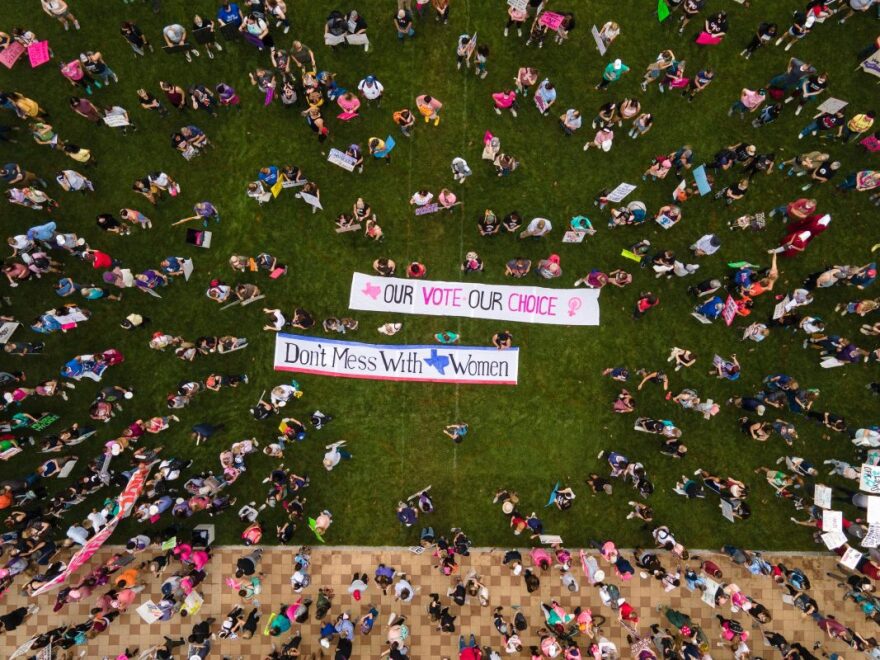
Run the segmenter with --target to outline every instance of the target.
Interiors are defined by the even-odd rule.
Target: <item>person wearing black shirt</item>
[[[799,115],[808,102],[817,100],[820,95],[828,88],[828,77],[826,73],[817,75],[813,75],[802,81],[795,93],[786,99],[784,103],[788,103],[798,97],[799,100],[795,115]]]
[[[746,59],[749,59],[756,50],[772,40],[777,36],[778,28],[775,23],[762,22],[757,29],[751,40],[744,50],[739,54]]]

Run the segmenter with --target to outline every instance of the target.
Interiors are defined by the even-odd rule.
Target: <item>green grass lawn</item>
[[[117,347],[127,358],[98,384],[83,380],[67,402],[30,399],[22,409],[58,411],[64,424],[87,421],[86,408],[102,384],[133,385],[137,395],[114,420],[77,449],[84,462],[131,419],[164,413],[166,396],[181,381],[219,372],[249,374],[250,385],[198,396],[170,431],[143,441],[164,445],[164,454],[195,458],[197,469],[218,469],[218,451],[246,436],[269,442],[278,422],[255,423],[247,411],[263,391],[290,378],[272,370],[274,336],[262,331],[261,304],[223,311],[203,294],[209,280],[252,281],[264,288],[267,307],[307,307],[318,318],[346,315],[351,272],[368,272],[375,257],[424,261],[431,279],[456,280],[465,251],[478,250],[487,266],[477,281],[501,283],[507,259],[560,254],[565,275],[547,286],[567,287],[593,269],[635,268],[634,285],[601,293],[602,326],[578,328],[509,324],[521,353],[517,387],[464,386],[298,377],[306,394],[285,412],[305,420],[316,407],[336,417],[332,424],[289,449],[283,463],[312,476],[307,510],[332,509],[335,521],[326,539],[333,544],[412,545],[419,529],[402,529],[393,512],[399,499],[431,483],[438,511],[424,521],[439,531],[462,526],[480,546],[515,542],[491,496],[499,486],[518,490],[524,511],[541,510],[555,481],[573,486],[578,496],[571,512],[545,509],[545,528],[575,546],[606,535],[627,546],[651,540],[638,524],[622,519],[635,493],[620,483],[612,497],[591,498],[582,480],[592,471],[608,474],[597,452],[613,448],[645,463],[658,489],[650,503],[683,542],[694,547],[716,547],[726,542],[777,549],[812,548],[809,532],[786,523],[793,510],[751,471],[789,452],[818,462],[832,456],[852,459],[855,453],[844,434],[825,439],[819,427],[786,411],[802,438],[790,452],[778,437],[761,446],[740,433],[730,406],[710,422],[667,401],[656,386],[637,393],[637,413],[674,420],[691,452],[680,463],[657,453],[658,439],[632,430],[633,417],[611,414],[617,384],[599,376],[603,366],[665,368],[670,346],[685,346],[699,355],[696,367],[670,376],[674,393],[687,385],[718,401],[759,390],[763,375],[782,371],[823,392],[817,408],[844,414],[855,428],[876,421],[876,401],[866,400],[865,384],[876,377],[876,365],[821,370],[816,353],[801,349],[802,335],[776,331],[762,344],[739,342],[742,324],[705,326],[690,317],[689,283],[725,274],[727,261],[769,262],[766,253],[785,232],[777,218],[762,234],[729,233],[726,224],[738,214],[769,209],[798,197],[803,179],[759,176],[746,199],[730,209],[709,198],[686,203],[683,221],[668,233],[649,221],[644,227],[610,230],[592,200],[601,189],[628,180],[651,212],[669,199],[676,180],[652,183],[639,180],[652,157],[691,143],[700,163],[724,145],[749,140],[783,160],[817,145],[796,137],[812,113],[794,117],[791,104],[779,122],[759,130],[726,114],[742,87],[759,87],[785,68],[791,54],[830,72],[832,94],[862,113],[878,101],[875,79],[856,70],[856,53],[876,36],[875,15],[855,17],[842,27],[831,19],[788,53],[769,47],[747,61],[737,56],[761,20],[775,20],[783,31],[801,2],[709,5],[730,10],[730,34],[722,45],[705,49],[692,44],[695,23],[680,38],[672,24],[658,25],[651,2],[551,1],[552,8],[576,11],[578,25],[568,44],[526,48],[515,36],[504,39],[505,2],[454,0],[448,27],[427,17],[416,22],[417,38],[399,45],[393,31],[391,1],[361,3],[373,47],[331,50],[320,42],[331,2],[288,2],[294,28],[275,39],[286,48],[297,37],[314,49],[319,69],[335,72],[342,87],[353,88],[365,74],[376,74],[387,90],[381,109],[367,108],[361,120],[342,125],[328,112],[331,138],[320,146],[298,112],[264,104],[246,75],[269,59],[245,43],[231,44],[212,61],[203,55],[191,64],[160,52],[136,60],[118,32],[121,20],[135,20],[155,45],[168,22],[190,23],[193,12],[215,13],[214,0],[165,0],[158,15],[146,4],[71,0],[83,30],[67,33],[34,2],[7,2],[2,30],[21,25],[50,40],[56,60],[32,72],[26,63],[0,73],[0,89],[22,91],[48,108],[60,137],[91,148],[100,165],[90,172],[98,192],[84,196],[63,192],[52,182],[49,192],[59,199],[58,227],[75,231],[138,272],[173,254],[195,258],[195,275],[162,291],[162,301],[129,289],[122,302],[84,303],[94,318],[67,335],[49,335],[44,356],[3,359],[9,369],[26,368],[29,385],[54,375],[74,355]],[[864,264],[877,237],[877,211],[858,193],[840,197],[828,187],[811,192],[835,222],[799,259],[781,261],[783,292],[826,263]],[[121,80],[91,97],[95,103],[128,107],[140,131],[127,137],[90,124],[66,108],[71,89],[57,71],[57,61],[99,49]],[[573,138],[564,137],[554,117],[540,118],[529,98],[516,118],[495,116],[489,94],[507,87],[521,65],[536,66],[559,90],[556,116],[570,106],[582,110],[585,128]],[[164,118],[139,110],[134,91],[142,86],[159,96],[159,79],[179,84],[228,82],[241,93],[242,111],[222,111],[217,119],[193,111]],[[352,313],[361,323],[349,340],[388,342],[374,329],[386,321],[404,322],[393,343],[428,343],[440,329],[459,332],[464,345],[485,345],[504,323],[464,319]],[[659,280],[618,255],[641,237],[686,257],[690,243],[709,230],[720,234],[724,246],[690,280]],[[751,483],[753,518],[732,528],[719,515],[716,498],[689,503],[671,493],[676,478],[700,467]],[[632,141],[620,130],[611,153],[582,152],[590,120],[605,100],[637,94],[657,125],[644,139]],[[708,64],[718,72],[716,82],[690,105],[676,93],[640,92],[641,71],[663,48],[672,48],[691,73]],[[245,196],[245,186],[263,165],[293,164],[320,185],[324,211],[315,215],[289,192],[262,208]],[[185,336],[238,334],[251,340],[247,350],[185,362],[146,347],[151,331]],[[449,163],[464,155],[475,173],[458,192],[465,203],[452,214],[414,218],[407,200],[416,189],[452,187]],[[556,227],[550,237],[527,244],[510,235],[481,238],[475,222],[484,209],[550,218]],[[327,150],[391,133],[399,141],[390,165],[370,160],[362,174],[350,174],[325,162]],[[380,244],[333,230],[333,219],[360,195],[373,205],[388,238]],[[223,213],[210,251],[187,246],[183,228],[168,226],[205,198]],[[75,163],[30,141],[24,126],[17,145],[2,144],[3,162],[14,161],[46,177]],[[810,312],[827,318],[830,331],[873,349],[875,342],[858,334],[859,319],[832,315],[835,303],[860,297],[852,287],[819,291]],[[399,137],[390,115],[425,92],[444,102],[443,121],[437,129],[420,121],[411,140]],[[26,322],[59,302],[48,278],[3,291],[14,300],[9,313]],[[130,205],[153,217],[154,229],[119,238],[96,229],[94,217]],[[457,35],[476,32],[491,50],[486,80],[455,69]],[[182,194],[153,208],[130,189],[135,178],[163,169],[182,183]],[[253,255],[269,250],[291,269],[276,282],[258,274],[235,275],[226,264],[230,254]],[[204,129],[217,148],[187,163],[170,147],[170,132],[191,122]],[[480,157],[485,130],[492,130],[523,167],[501,180]],[[240,503],[264,499],[263,479],[275,462],[255,454],[233,491]],[[736,384],[707,377],[713,353],[738,353],[744,373]],[[562,226],[580,212],[591,217],[599,233],[580,244],[561,244]],[[588,29],[613,18],[623,27],[607,58],[599,58]],[[609,57],[621,57],[633,71],[604,94],[592,89]],[[329,474],[320,467],[325,443],[345,438],[355,458]],[[4,205],[2,225],[9,236],[43,220],[39,212]],[[872,162],[856,145],[827,144],[847,174]],[[188,523],[215,522],[220,543],[237,543],[243,526],[230,514],[213,520],[198,514]],[[189,440],[189,426],[202,421],[226,424],[224,432],[198,448]],[[640,289],[657,292],[662,305],[638,323],[630,317]],[[3,478],[25,474],[45,457],[30,451],[0,467]],[[126,334],[118,322],[133,310],[153,319],[149,329]],[[455,447],[440,431],[456,420],[472,425],[466,442]],[[77,281],[98,279],[84,264],[65,260],[66,271]],[[759,300],[753,318],[767,318],[775,303],[770,294]],[[268,528],[282,518],[272,510],[262,517]],[[25,326],[14,339],[41,340]],[[307,542],[312,534],[300,528],[294,539]]]

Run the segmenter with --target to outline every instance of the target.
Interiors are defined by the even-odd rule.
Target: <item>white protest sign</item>
[[[868,531],[861,543],[861,546],[865,548],[876,548],[880,543],[880,524],[872,524],[868,526]]]
[[[137,608],[137,612],[147,624],[151,624],[159,620],[162,615],[162,611],[152,600],[148,600]]]
[[[314,208],[324,210],[319,200],[316,196],[303,192],[299,194],[300,198]]]
[[[602,38],[596,25],[593,25],[591,29],[591,33],[593,37],[600,55],[600,56],[604,56],[607,50],[603,39]]]
[[[542,544],[547,545],[562,544],[563,542],[562,537],[558,535],[551,535],[543,534],[539,536],[539,540]]]
[[[839,563],[848,569],[854,571],[864,554],[853,548],[848,548],[839,561]]]
[[[352,173],[356,165],[356,162],[354,158],[335,148],[332,147],[328,155],[327,161],[336,165]]]
[[[870,524],[880,523],[880,497],[876,496],[868,496],[867,517],[867,522]]]
[[[814,488],[814,502],[819,508],[828,509],[831,507],[832,497],[832,490],[831,488],[821,484],[816,484]]]
[[[335,46],[345,42],[346,38],[345,34],[338,35],[334,35],[328,32],[324,35],[325,41],[325,45],[331,46]]]
[[[606,197],[607,200],[614,203],[619,203],[632,192],[636,189],[636,185],[625,183],[621,183],[611,191]]]
[[[833,97],[827,99],[817,107],[817,112],[834,114],[848,105],[848,102]]]
[[[862,464],[859,489],[872,494],[880,494],[880,466]]]
[[[582,243],[587,233],[584,231],[567,230],[563,236],[562,243]]]
[[[12,335],[19,326],[20,324],[17,322],[3,322],[0,326],[0,344],[4,344],[8,342]]]
[[[527,11],[528,7],[528,0],[507,0],[507,5],[518,11]]]
[[[824,510],[822,513],[822,527],[823,531],[833,533],[838,532],[842,532],[842,512],[834,510]]]
[[[124,127],[130,125],[129,119],[125,114],[117,113],[113,113],[104,116],[103,120],[106,125],[112,127]]]
[[[822,534],[821,537],[826,546],[829,550],[833,550],[843,545],[847,542],[847,537],[840,530],[835,532],[827,532]]]
[[[365,379],[452,383],[513,385],[517,384],[519,350],[515,348],[500,350],[493,347],[474,347],[451,345],[387,345],[331,340],[307,336],[279,333],[276,337],[274,365],[275,370],[321,375]]]
[[[364,45],[366,46],[369,42],[368,35],[363,33],[356,34],[349,34],[345,36],[346,42],[350,45]]]
[[[185,259],[181,262],[185,281],[189,280],[194,269],[194,265],[192,259]]]
[[[735,517],[733,511],[733,506],[729,501],[722,499],[720,505],[723,517],[728,520],[732,523],[735,523]]]
[[[354,310],[373,311],[435,316],[501,320],[528,323],[582,326],[599,324],[599,290],[587,289],[553,289],[530,286],[493,285],[464,282],[450,282],[382,277],[353,273],[348,307]]]
[[[868,58],[861,63],[860,68],[864,71],[876,76],[880,77],[880,50],[876,51]]]

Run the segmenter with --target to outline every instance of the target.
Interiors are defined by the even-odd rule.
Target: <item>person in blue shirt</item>
[[[26,233],[28,239],[46,242],[52,241],[54,235],[55,235],[57,226],[55,222],[50,221],[50,222],[32,227]]]
[[[226,1],[219,7],[216,15],[222,26],[223,25],[233,25],[237,27],[241,25],[243,18],[239,6],[235,3]]]
[[[268,187],[270,188],[277,183],[278,179],[279,171],[277,166],[274,165],[261,168],[258,174],[258,180],[264,183]]]

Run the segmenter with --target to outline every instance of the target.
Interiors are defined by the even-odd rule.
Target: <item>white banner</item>
[[[276,337],[274,370],[341,377],[365,379],[455,383],[517,385],[519,349],[499,350],[493,347],[477,347],[434,345],[378,345],[280,333]]]
[[[350,294],[349,308],[356,310],[500,320],[528,323],[586,326],[599,324],[599,291],[591,289],[555,289],[527,286],[499,285],[390,278],[353,273]]]

